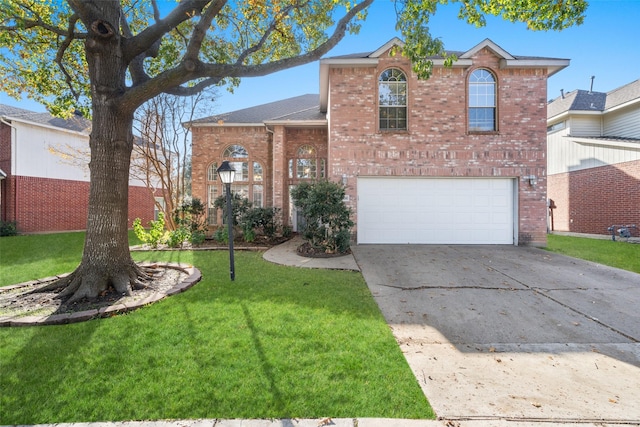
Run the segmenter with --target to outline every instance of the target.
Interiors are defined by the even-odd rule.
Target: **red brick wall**
[[[418,80],[411,70],[410,62],[399,56],[381,58],[377,68],[343,68],[330,70],[330,118],[329,153],[330,161],[329,178],[338,182],[344,174],[348,179],[347,193],[350,197],[352,209],[356,208],[356,176],[367,176],[516,177],[535,175],[539,178],[534,188],[518,179],[520,241],[541,245],[546,243],[546,69],[501,69],[498,58],[487,49],[483,49],[474,57],[474,67],[449,69],[435,68],[430,80]],[[381,132],[377,130],[377,80],[380,73],[390,67],[400,68],[407,74],[409,95],[409,130],[402,132]],[[496,74],[498,85],[498,133],[467,133],[467,77],[477,67],[487,67]]]
[[[295,184],[296,180],[288,178],[288,159],[294,158],[299,147],[306,144],[310,144],[316,148],[318,158],[327,158],[327,132],[325,128],[286,128],[282,126],[275,126],[271,131],[275,133],[271,139],[265,127],[235,127],[221,125],[209,127],[196,127],[192,129],[192,137],[194,142],[192,152],[192,194],[205,202],[207,199],[207,169],[212,162],[221,163],[223,150],[231,144],[238,144],[244,146],[248,151],[251,161],[258,161],[263,165],[264,171],[265,206],[275,206],[281,209],[282,216],[285,221],[288,217],[288,191],[289,185]]]
[[[610,225],[635,224],[640,228],[640,161],[633,161],[548,176],[548,197],[552,199],[557,207],[554,211],[554,230],[559,231],[567,231],[580,233],[603,234],[608,234],[607,229]],[[640,235],[640,230],[630,230],[634,236]]]
[[[15,205],[12,209],[9,220],[17,220],[18,230],[24,233],[81,230],[86,229],[89,183],[87,182],[17,176],[15,180]],[[129,196],[129,219],[130,223],[137,217],[141,218],[144,224],[153,219],[154,213],[154,200],[146,188],[140,187],[130,187]]]
[[[220,165],[224,149],[230,145],[235,144],[244,146],[248,151],[251,161],[259,161],[263,167],[265,194],[265,202],[268,206],[271,202],[266,189],[271,188],[271,176],[272,178],[270,140],[265,127],[242,127],[218,125],[209,127],[192,127],[193,146],[192,151],[192,193],[194,197],[200,198],[205,203],[207,199],[207,169],[211,163],[216,162]]]
[[[12,221],[11,212],[13,212],[13,205],[12,198],[9,196],[12,194],[11,190],[14,184],[11,175],[11,128],[3,123],[0,122],[0,169],[6,173],[8,177],[4,180],[0,180],[0,220],[8,221]]]

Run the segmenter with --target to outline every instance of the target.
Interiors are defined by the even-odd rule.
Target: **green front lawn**
[[[582,259],[638,273],[640,273],[640,244],[628,243],[620,240],[614,241],[609,239],[605,240],[586,238],[557,235],[548,235],[547,250]]]
[[[220,251],[134,253],[136,259],[191,263],[201,269],[204,279],[188,291],[126,315],[63,326],[0,328],[0,424],[27,424],[96,421],[214,418],[288,418],[349,417],[431,418],[435,417],[360,274],[355,272],[302,269],[274,265],[264,261],[261,253],[236,252],[236,281],[228,279],[228,252]],[[80,259],[83,233],[0,238],[0,286],[72,270]]]

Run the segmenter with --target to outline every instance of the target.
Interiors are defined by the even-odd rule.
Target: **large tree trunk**
[[[86,43],[86,54],[92,86],[92,105],[93,115],[90,142],[91,157],[90,164],[90,189],[86,238],[81,264],[70,276],[47,288],[66,286],[59,296],[73,301],[83,298],[95,298],[112,286],[120,294],[131,294],[132,287],[143,286],[139,279],[145,274],[133,261],[130,255],[128,241],[128,190],[130,159],[133,145],[132,131],[134,108],[119,103],[119,98],[127,90],[125,82],[127,65],[123,60],[121,45],[122,41],[118,34],[119,12],[118,1],[100,1],[93,5],[100,10],[100,18],[92,23]]]
[[[93,127],[90,142],[91,151],[90,172],[91,179],[86,237],[81,264],[67,280],[67,287],[59,296],[76,300],[84,297],[95,298],[111,286],[119,293],[130,295],[133,284],[137,284],[141,272],[131,258],[128,241],[128,187],[130,158],[132,147],[132,138],[131,134],[132,116],[122,116],[116,109],[94,103]]]

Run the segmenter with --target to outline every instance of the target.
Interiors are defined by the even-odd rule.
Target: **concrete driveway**
[[[540,249],[504,246],[359,245],[351,247],[366,281],[401,347],[420,385],[439,417],[444,419],[513,420],[540,422],[640,423],[640,275],[550,253]]]

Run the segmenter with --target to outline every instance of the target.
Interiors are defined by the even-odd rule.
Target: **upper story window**
[[[289,159],[289,178],[306,179],[316,179],[325,177],[325,159],[318,158],[316,148],[308,144],[299,147],[296,153],[296,159]]]
[[[378,92],[379,98],[379,130],[407,130],[407,79],[405,74],[400,70],[393,67],[382,72],[379,78],[379,88]]]
[[[496,118],[496,80],[493,74],[489,70],[483,69],[478,69],[473,71],[469,79],[469,131],[474,132],[497,131]]]
[[[560,122],[559,122],[547,127],[547,132],[550,133],[564,129],[565,129],[566,125],[566,122],[564,121]]]

